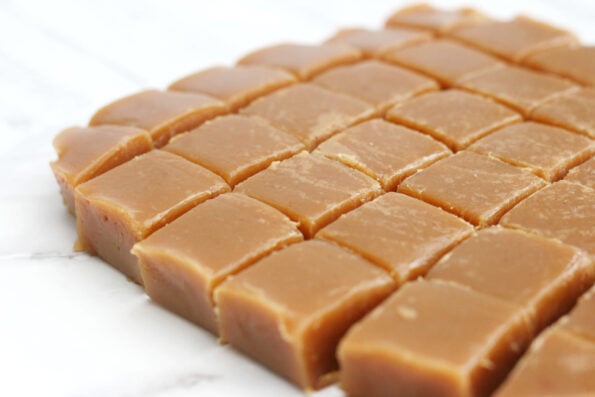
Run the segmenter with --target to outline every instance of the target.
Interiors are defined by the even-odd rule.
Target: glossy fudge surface
[[[397,105],[389,110],[385,116],[389,120],[422,131],[447,144],[450,148],[459,150],[496,129],[522,120],[519,114],[491,100],[459,90],[448,90],[422,95]]]
[[[470,234],[472,230],[471,225],[449,213],[416,199],[397,193],[388,193],[343,216],[320,231],[315,237],[334,241],[357,252],[372,262],[390,272],[399,284],[425,274],[438,258]]]
[[[562,47],[536,53],[525,60],[525,64],[540,70],[557,74],[566,77],[584,85],[595,86],[595,46],[577,46],[575,47]]]
[[[178,156],[159,150],[155,150],[138,157],[95,178],[78,186],[76,190],[76,202],[77,226],[81,248],[100,257],[120,270],[135,281],[141,284],[141,278],[136,259],[129,251],[135,243],[176,218],[197,204],[230,189],[223,180],[211,172]]]
[[[147,90],[118,100],[107,105],[96,112],[90,121],[90,126],[109,124],[136,127],[147,130],[151,134],[155,147],[161,147],[174,135],[194,128],[206,120],[227,112],[227,106],[222,102],[212,97],[201,94],[151,90]]]
[[[541,179],[530,173],[495,159],[467,151],[463,151],[434,163],[427,168],[408,178],[399,185],[398,191],[421,199],[462,217],[477,226],[484,227],[496,223],[504,213],[517,203],[546,184]]]
[[[401,9],[391,16],[385,24],[390,27],[404,26],[431,30],[438,33],[445,33],[458,27],[486,23],[489,19],[473,9],[467,8],[448,10],[440,9],[424,4],[419,5],[415,5]]]
[[[551,124],[574,131],[595,139],[595,90],[585,89],[565,95],[557,97],[539,106],[532,111],[530,115],[531,118],[545,123]]]
[[[325,141],[317,148],[316,152],[341,162],[365,173],[378,181],[386,191],[393,190],[406,177],[434,162],[451,154],[450,150],[446,146],[419,132],[379,119],[373,119],[349,128]]]
[[[361,121],[374,117],[376,111],[371,104],[343,94],[336,93],[312,84],[298,84],[284,89],[255,101],[247,107],[241,110],[242,114],[262,119],[296,137],[302,141],[308,149],[313,149],[322,141],[341,130]]]
[[[581,297],[577,304],[568,315],[561,319],[559,325],[562,330],[573,333],[579,337],[585,338],[595,344],[595,285],[585,294]]]
[[[50,163],[51,167],[58,182],[66,205],[70,212],[74,214],[74,187],[123,163],[138,155],[153,149],[151,138],[146,131],[132,127],[110,126],[99,126],[97,127],[74,127],[66,129],[56,136],[53,142],[58,158]]]
[[[215,67],[189,75],[171,84],[169,90],[189,92],[196,92],[206,94],[224,101],[232,110],[236,110],[261,96],[291,84],[297,81],[293,75],[283,70],[259,66],[237,66],[235,67]]]
[[[227,115],[208,122],[194,130],[177,136],[167,145],[162,149],[179,155],[209,169],[222,177],[232,186],[252,175],[264,169],[274,161],[285,159],[304,149],[304,145],[295,137],[258,120],[240,115]]]
[[[394,289],[394,284],[387,274],[358,256],[331,243],[314,240],[296,244],[271,255],[224,283],[216,292],[216,300],[219,306],[222,338],[233,346],[295,383],[306,390],[317,389],[336,379],[338,367],[335,357],[335,349],[340,339],[349,327],[383,299]]]
[[[341,387],[351,396],[488,396],[503,378],[529,341],[531,334],[530,327],[517,309],[497,299],[454,284],[418,281],[406,284],[351,329],[341,343],[338,354],[341,367]]]
[[[595,157],[593,157],[576,167],[570,170],[567,175],[564,179],[568,181],[573,182],[579,183],[590,188],[595,189]]]
[[[241,194],[230,193],[221,195],[194,208],[134,246],[133,252],[139,259],[142,277],[147,294],[158,303],[202,326],[216,334],[218,329],[212,298],[213,291],[225,278],[240,271],[274,250],[278,249],[287,244],[302,240],[302,236],[295,223],[273,208]]]
[[[374,30],[359,28],[349,28],[340,30],[332,37],[325,42],[329,43],[349,45],[358,49],[367,57],[379,57],[386,52],[393,49],[405,47],[418,43],[430,40],[433,35],[429,32],[417,29],[401,28],[394,27],[380,30]]]

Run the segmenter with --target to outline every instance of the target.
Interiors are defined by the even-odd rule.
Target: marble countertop
[[[96,108],[118,97],[146,87],[163,87],[181,75],[215,64],[230,64],[247,51],[278,41],[318,42],[343,26],[379,26],[386,15],[406,2],[394,0],[358,2],[302,0],[298,1],[240,0],[196,1],[189,0],[151,1],[1,0],[0,5],[0,347],[0,396],[119,396],[124,397],[149,396],[302,396],[302,392],[226,346],[218,345],[213,336],[151,302],[138,287],[98,259],[71,250],[75,236],[75,223],[63,206],[48,163],[54,156],[51,141],[56,132],[70,125],[84,124]],[[492,15],[504,18],[522,12],[574,30],[584,42],[595,43],[595,5],[591,0],[531,1],[502,0],[489,2],[473,1],[435,1],[437,5],[455,6],[463,4],[476,5]],[[343,396],[336,386],[313,394],[317,397]]]

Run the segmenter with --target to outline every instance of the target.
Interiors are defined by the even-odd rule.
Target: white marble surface
[[[75,237],[74,222],[64,209],[47,163],[53,158],[52,136],[67,125],[84,124],[95,109],[114,98],[145,87],[163,87],[175,78],[212,64],[228,64],[251,49],[280,40],[317,42],[343,25],[379,26],[384,17],[405,2],[396,0],[359,2],[302,0],[202,1],[183,0],[153,1],[0,0],[0,251],[0,396],[203,396],[302,396],[301,392],[226,346],[219,346],[211,335],[151,303],[140,288],[98,259],[71,251]],[[592,0],[522,1],[500,0],[496,2],[465,1],[497,16],[505,17],[522,12],[574,29],[585,42],[595,43],[595,4]],[[315,394],[319,397],[343,395],[338,388],[332,387]],[[442,5],[461,5],[461,1],[437,1]]]

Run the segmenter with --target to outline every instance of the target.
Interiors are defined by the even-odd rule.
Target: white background
[[[360,1],[186,0],[152,1],[0,0],[0,396],[99,396],[302,396],[301,392],[249,360],[216,343],[214,337],[151,303],[140,288],[100,261],[71,251],[75,237],[74,222],[64,209],[47,163],[54,157],[50,141],[59,130],[71,125],[85,125],[94,110],[113,99],[147,87],[163,87],[178,77],[214,64],[231,64],[247,51],[282,40],[317,43],[342,26],[379,27],[387,16],[406,1]],[[441,6],[473,5],[494,16],[505,18],[521,12],[572,29],[587,43],[595,43],[595,2],[589,0],[501,1],[436,1]],[[330,387],[316,396],[342,396],[338,388]]]

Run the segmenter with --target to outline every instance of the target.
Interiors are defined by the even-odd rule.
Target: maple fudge
[[[197,206],[135,245],[131,252],[138,257],[145,289],[148,295],[158,303],[216,334],[218,333],[218,325],[212,297],[214,289],[229,276],[237,273],[271,252],[288,244],[302,240],[302,236],[295,224],[274,208],[241,194],[231,193],[221,195]],[[230,242],[225,246],[224,242],[231,238]]]
[[[579,183],[590,188],[595,189],[595,157],[593,157],[580,165],[570,170],[567,175],[564,179],[568,181]]]
[[[436,205],[463,218],[477,226],[484,227],[496,223],[502,215],[520,201],[545,185],[544,181],[532,174],[526,171],[492,158],[463,150],[455,155],[441,160],[408,178],[399,185],[398,191],[423,200],[431,204]]]
[[[389,120],[422,131],[445,143],[451,148],[457,150],[462,149],[474,141],[497,129],[513,123],[522,121],[521,115],[489,99],[458,90],[445,90],[420,96],[399,104],[389,110],[385,116]]]
[[[296,82],[296,78],[291,74],[282,70],[259,66],[238,66],[234,67],[214,67],[190,75],[176,81],[170,85],[168,90],[203,93],[224,101],[229,107],[233,111],[248,104],[255,99]]]
[[[352,97],[330,91],[312,84],[297,84],[259,99],[240,111],[242,114],[262,119],[296,137],[304,143],[308,150],[312,150],[322,141],[341,130],[357,123],[373,117],[378,111],[370,104]]]
[[[575,47],[561,47],[539,52],[525,59],[524,64],[542,71],[553,73],[566,77],[584,85],[595,86],[595,46],[577,46]]]
[[[320,75],[313,80],[314,83],[330,90],[352,96],[375,105],[382,114],[391,106],[408,98],[427,91],[436,91],[439,87],[435,81],[412,71],[374,60],[370,60],[359,63],[335,68]]]
[[[96,254],[139,284],[142,283],[137,259],[129,252],[133,245],[199,203],[228,190],[227,184],[216,175],[202,167],[173,154],[158,150],[154,150],[131,160],[77,187],[75,193],[75,201],[80,248],[92,254]]]
[[[502,217],[500,224],[507,227],[525,230],[560,240],[583,249],[592,255],[595,255],[595,190],[578,184],[564,181],[559,181],[534,194],[516,206],[508,213]]]
[[[425,135],[411,129],[390,123],[380,119],[373,119],[349,128],[325,141],[317,148],[315,153],[319,153],[329,158],[339,161],[361,171],[375,179],[380,183],[385,191],[394,190],[398,184],[406,177],[436,161],[451,154],[450,150],[442,144]]]
[[[415,70],[435,78],[444,86],[451,86],[460,80],[488,69],[495,68],[502,65],[501,61],[487,54],[448,39],[439,39],[401,49],[390,51],[385,54],[384,59]]]
[[[488,396],[504,377],[530,341],[531,329],[523,315],[517,308],[497,299],[454,284],[418,280],[405,285],[350,329],[339,345],[338,354],[341,370],[341,386],[349,396],[391,396],[430,396],[435,397],[466,396],[473,397]]]
[[[356,207],[382,193],[380,185],[370,177],[339,162],[328,159],[323,156],[311,154],[303,152],[289,159],[274,163],[268,168],[236,186],[235,191],[242,193],[262,201],[278,209],[299,223],[300,230],[309,238],[315,234],[317,230],[336,219],[339,215]]]
[[[207,168],[224,178],[228,184],[232,186],[267,167],[274,161],[285,159],[304,149],[304,145],[295,137],[252,118],[239,115],[227,115],[208,122],[188,133],[179,135],[172,140],[163,150],[170,151]]]
[[[519,16],[509,21],[500,21],[478,25],[462,27],[450,33],[456,38],[485,51],[490,52],[513,62],[518,62],[533,53],[557,47],[575,45],[578,41],[576,37],[569,32],[523,16]]]
[[[558,329],[552,329],[532,343],[531,347],[501,387],[495,392],[494,397],[515,397],[519,396],[534,397],[549,396],[547,397],[592,396],[595,389],[595,345]]]
[[[495,68],[465,79],[458,83],[459,87],[476,93],[490,97],[528,116],[534,108],[545,102],[578,89],[576,85],[569,81],[562,78],[514,66],[505,66]]]
[[[284,43],[257,50],[245,56],[238,61],[238,65],[256,65],[280,68],[288,71],[292,73],[302,80],[307,80],[320,73],[326,70],[339,65],[356,62],[362,58],[362,53],[355,48],[349,46],[333,44],[310,45],[304,44]]]
[[[349,28],[340,30],[332,37],[325,42],[327,43],[348,45],[361,50],[365,57],[379,57],[386,52],[393,49],[400,48],[430,40],[433,36],[432,33],[423,30],[406,28],[396,28],[374,30],[359,28]]]
[[[595,287],[592,287],[589,291],[580,298],[577,304],[569,314],[561,319],[558,323],[558,326],[563,330],[567,332],[573,333],[578,336],[589,340],[593,343],[595,343]]]
[[[565,128],[595,139],[595,90],[584,89],[567,95],[557,97],[537,107],[531,112],[530,117],[535,120]]]
[[[391,273],[399,285],[423,275],[447,251],[471,234],[472,226],[451,214],[421,201],[398,193],[388,193],[344,215],[317,233],[316,238],[331,240],[352,250]]]
[[[479,231],[476,235],[464,241],[447,254],[430,270],[427,279],[431,280],[436,279],[459,284],[518,306],[526,311],[537,333],[572,308],[579,296],[590,287],[595,279],[595,266],[584,252],[556,241],[518,231],[494,227]]]
[[[392,15],[386,22],[386,27],[397,27],[401,26],[426,29],[442,34],[462,26],[481,24],[488,22],[488,18],[475,10],[469,8],[465,8],[450,10],[437,9],[430,5],[422,4],[403,8]]]
[[[481,139],[470,146],[469,150],[495,157],[510,164],[524,168],[549,181],[554,181],[564,176],[570,168],[586,160],[595,150],[595,144],[589,139],[560,128],[533,122],[525,122],[503,128]]]
[[[225,282],[216,292],[216,299],[219,309],[222,338],[233,346],[262,363],[306,390],[317,389],[336,380],[338,366],[335,356],[335,349],[340,339],[350,326],[386,297],[395,288],[391,278],[384,272],[358,256],[331,243],[314,240],[295,244],[273,254]]]
[[[58,158],[50,163],[53,172],[60,187],[61,193],[68,210],[74,214],[74,190],[76,186],[93,178],[127,161],[136,156],[152,149],[151,137],[146,131],[132,127],[110,126],[101,126],[97,127],[74,127],[66,129],[56,136],[53,142]]]

